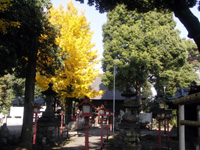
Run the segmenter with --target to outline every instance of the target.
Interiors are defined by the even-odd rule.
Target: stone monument
[[[57,145],[57,144],[59,141],[59,131],[60,121],[58,121],[54,114],[53,109],[53,107],[52,107],[55,100],[55,96],[58,94],[56,92],[52,90],[53,83],[49,83],[49,87],[47,90],[42,92],[46,97],[45,100],[47,106],[45,112],[43,112],[42,117],[38,119],[37,131],[36,144],[48,146],[49,145]]]

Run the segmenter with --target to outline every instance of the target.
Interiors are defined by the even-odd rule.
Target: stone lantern
[[[49,88],[45,91],[42,92],[42,94],[46,96],[45,101],[47,106],[45,111],[42,115],[42,117],[55,118],[55,116],[53,110],[53,104],[55,101],[55,96],[58,94],[53,90],[52,89],[53,84],[50,82],[49,84]]]
[[[137,95],[131,91],[130,88],[126,88],[129,89],[124,93],[121,95],[125,97],[125,100],[123,106],[125,109],[125,113],[120,124],[119,123],[120,130],[119,137],[120,137],[119,141],[121,141],[115,144],[116,148],[119,148],[125,150],[141,150],[140,139],[139,123],[139,119],[138,115],[140,107],[141,107],[140,102],[130,99],[134,96]],[[119,144],[120,143],[122,144]]]
[[[55,96],[58,94],[52,89],[53,84],[51,83],[49,83],[49,88],[45,91],[42,92],[42,94],[46,96],[45,101],[47,106],[45,112],[43,112],[42,117],[38,119],[38,123],[37,136],[37,143],[40,145],[46,146],[47,145],[57,145],[59,141],[59,134],[58,134],[60,123],[57,118],[56,119],[53,110],[53,104],[55,100]]]

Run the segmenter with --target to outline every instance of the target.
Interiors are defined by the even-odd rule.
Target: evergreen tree
[[[104,42],[103,67],[105,73],[103,77],[103,83],[111,88],[113,84],[113,67],[115,62],[117,67],[116,76],[116,87],[121,91],[125,88],[127,83],[131,85],[138,91],[140,86],[143,86],[146,82],[147,78],[151,83],[155,82],[155,87],[158,93],[163,94],[163,85],[167,85],[167,93],[171,94],[175,92],[177,86],[178,87],[187,86],[197,77],[192,68],[187,62],[187,58],[188,56],[186,44],[179,36],[179,31],[175,30],[175,23],[171,12],[159,13],[155,11],[150,11],[146,13],[140,13],[136,11],[128,11],[124,5],[119,5],[112,11],[108,12],[107,17],[107,23],[103,27]],[[184,78],[182,72],[190,76],[190,78]]]
[[[198,51],[197,47],[192,40],[188,40],[184,39],[187,49],[188,53],[188,55],[187,62],[188,60],[189,64],[192,64],[193,68],[195,71],[199,71],[200,61],[200,55]]]
[[[142,15],[133,11],[127,11],[125,5],[117,6],[113,11],[107,13],[107,23],[103,25],[104,46],[104,50],[103,57],[104,55],[103,64],[103,69],[105,73],[102,78],[104,84],[110,88],[112,88],[113,78],[113,68],[115,64],[117,66],[116,77],[116,88],[120,90],[120,91],[124,91],[128,92],[131,87],[135,89],[137,94],[136,96],[139,103],[140,100],[140,87],[146,83],[147,78],[149,74],[150,55],[146,52],[142,42],[144,35],[144,33],[141,28],[142,22]]]

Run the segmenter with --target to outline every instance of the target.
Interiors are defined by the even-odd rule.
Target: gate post
[[[180,122],[180,121],[185,119],[184,116],[184,106],[185,105],[181,104],[179,106],[179,150],[185,150],[185,125],[181,125]]]

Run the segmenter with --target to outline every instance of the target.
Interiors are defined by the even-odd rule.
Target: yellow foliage
[[[0,5],[0,12],[7,11],[8,5],[9,7],[12,0],[1,0]]]
[[[17,22],[6,20],[2,18],[0,20],[0,32],[4,34],[8,33],[7,32],[7,28],[12,27],[18,27],[21,25],[19,24],[21,23]],[[13,0],[1,0],[0,3],[0,13],[3,13],[4,11],[8,11],[8,7],[11,5],[11,1]]]
[[[60,26],[60,30],[61,34],[60,36],[56,38],[56,42],[62,49],[62,51],[67,53],[66,59],[64,62],[66,67],[54,77],[50,78],[45,77],[38,74],[36,78],[37,83],[42,89],[47,89],[49,82],[53,82],[53,87],[59,94],[63,100],[68,97],[82,98],[86,96],[91,98],[97,95],[101,95],[105,91],[94,91],[91,87],[91,85],[99,74],[99,70],[94,68],[97,63],[99,63],[98,57],[97,50],[91,50],[96,45],[93,43],[91,41],[93,34],[90,29],[90,23],[88,23],[83,11],[79,15],[78,9],[74,6],[73,2],[69,2],[65,11],[64,8],[61,4],[58,10],[54,7],[50,9],[49,18],[50,22],[55,25]]]

